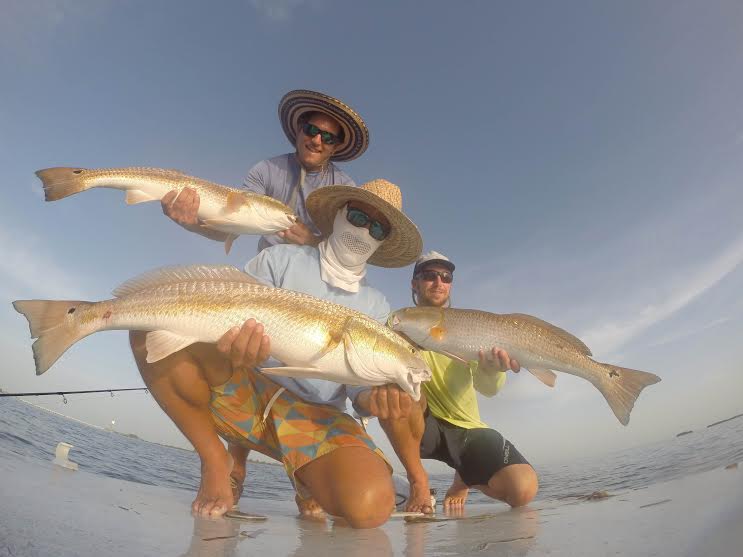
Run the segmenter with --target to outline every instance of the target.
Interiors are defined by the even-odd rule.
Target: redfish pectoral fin
[[[538,379],[543,383],[549,387],[554,387],[557,378],[556,374],[552,371],[548,369],[534,368],[529,368],[529,371]]]
[[[308,378],[327,379],[329,375],[318,368],[310,367],[296,367],[284,366],[282,367],[261,368],[261,372],[265,374],[272,375],[293,377],[300,378]]]
[[[460,356],[450,352],[442,350],[433,350],[435,351],[445,355],[450,358],[466,365],[469,365],[469,362],[465,359]]]
[[[242,206],[247,203],[248,198],[242,192],[232,192],[228,193],[225,207],[224,208],[224,213],[227,214],[233,213],[239,211]]]
[[[433,327],[429,330],[429,335],[434,339],[438,341],[442,341],[446,335],[446,329],[442,326],[437,325]]]
[[[147,193],[143,191],[139,190],[126,190],[126,204],[131,205],[146,202],[157,201],[158,199]]]
[[[196,338],[186,337],[164,330],[147,332],[145,345],[147,352],[146,360],[148,364],[159,361],[176,352],[199,341]]]
[[[225,240],[224,244],[225,254],[229,254],[229,253],[234,242],[238,237],[238,235],[232,234],[228,234],[228,235]]]

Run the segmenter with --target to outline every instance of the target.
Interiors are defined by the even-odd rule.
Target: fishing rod
[[[4,393],[0,392],[0,397],[10,397],[33,396],[44,396],[55,395],[62,396],[64,404],[68,402],[65,395],[70,394],[100,393],[107,392],[113,397],[115,392],[128,391],[144,391],[148,393],[149,389],[145,387],[140,388],[107,389],[93,390],[67,391],[43,392],[11,393]]]

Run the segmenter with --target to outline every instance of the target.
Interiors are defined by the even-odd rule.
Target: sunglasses
[[[434,282],[438,276],[444,284],[448,284],[452,283],[453,279],[453,274],[448,271],[425,270],[416,274],[415,277],[416,279],[423,280],[429,282]]]
[[[357,208],[348,207],[346,217],[349,223],[359,228],[368,226],[369,233],[372,238],[378,241],[382,241],[387,238],[390,232],[389,228],[388,228],[380,222],[372,219],[367,213]]]
[[[340,143],[341,141],[339,137],[332,133],[321,129],[314,125],[310,123],[305,123],[302,127],[303,133],[307,136],[313,138],[320,133],[321,137],[321,141],[325,144],[330,145],[334,145]]]

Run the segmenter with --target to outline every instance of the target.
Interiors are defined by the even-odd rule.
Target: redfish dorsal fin
[[[526,314],[515,313],[503,315],[504,318],[514,318],[522,320],[546,329],[557,336],[583,354],[589,356],[593,355],[591,351],[581,340],[570,333],[550,323],[533,316]]]
[[[243,282],[259,284],[261,283],[246,273],[232,266],[224,265],[193,265],[191,266],[174,266],[161,268],[146,272],[123,283],[112,292],[115,297],[120,297],[152,287],[171,283],[212,280]]]

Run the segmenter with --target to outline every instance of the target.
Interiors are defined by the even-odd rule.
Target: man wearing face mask
[[[234,504],[230,478],[233,462],[242,458],[240,451],[256,450],[282,462],[296,489],[298,502],[310,500],[329,514],[345,518],[354,528],[376,527],[388,519],[395,500],[390,468],[380,451],[358,423],[345,412],[347,397],[360,414],[405,420],[413,404],[412,399],[394,384],[371,388],[347,386],[323,380],[265,376],[255,367],[281,365],[274,360],[265,361],[270,353],[270,340],[263,332],[263,326],[251,319],[240,328],[229,330],[216,345],[196,344],[152,365],[145,362],[144,334],[132,334],[132,347],[143,378],[158,402],[191,442],[202,460],[202,483],[192,509],[199,515],[220,516]],[[403,214],[400,188],[384,180],[374,180],[359,188],[347,186],[327,186],[312,193],[307,200],[308,213],[327,239],[315,247],[283,244],[264,250],[245,265],[246,272],[267,285],[300,291],[362,312],[384,323],[391,309],[382,293],[368,285],[365,278],[367,264],[396,268],[412,263],[421,251],[422,239],[415,225]],[[225,450],[218,436],[230,441],[231,454]]]
[[[349,106],[337,99],[319,92],[304,90],[294,90],[286,94],[279,103],[278,111],[280,123],[288,140],[295,148],[295,152],[261,161],[251,168],[243,184],[247,190],[278,199],[292,208],[299,218],[297,223],[285,231],[261,237],[258,246],[258,252],[269,246],[284,243],[317,246],[321,239],[320,232],[307,213],[306,197],[317,188],[329,185],[355,185],[353,180],[333,163],[353,160],[361,156],[369,145],[369,132],[362,118]],[[227,239],[227,234],[204,227],[197,217],[199,198],[195,190],[185,189],[178,196],[175,191],[162,198],[163,213],[188,230],[221,242]]]

